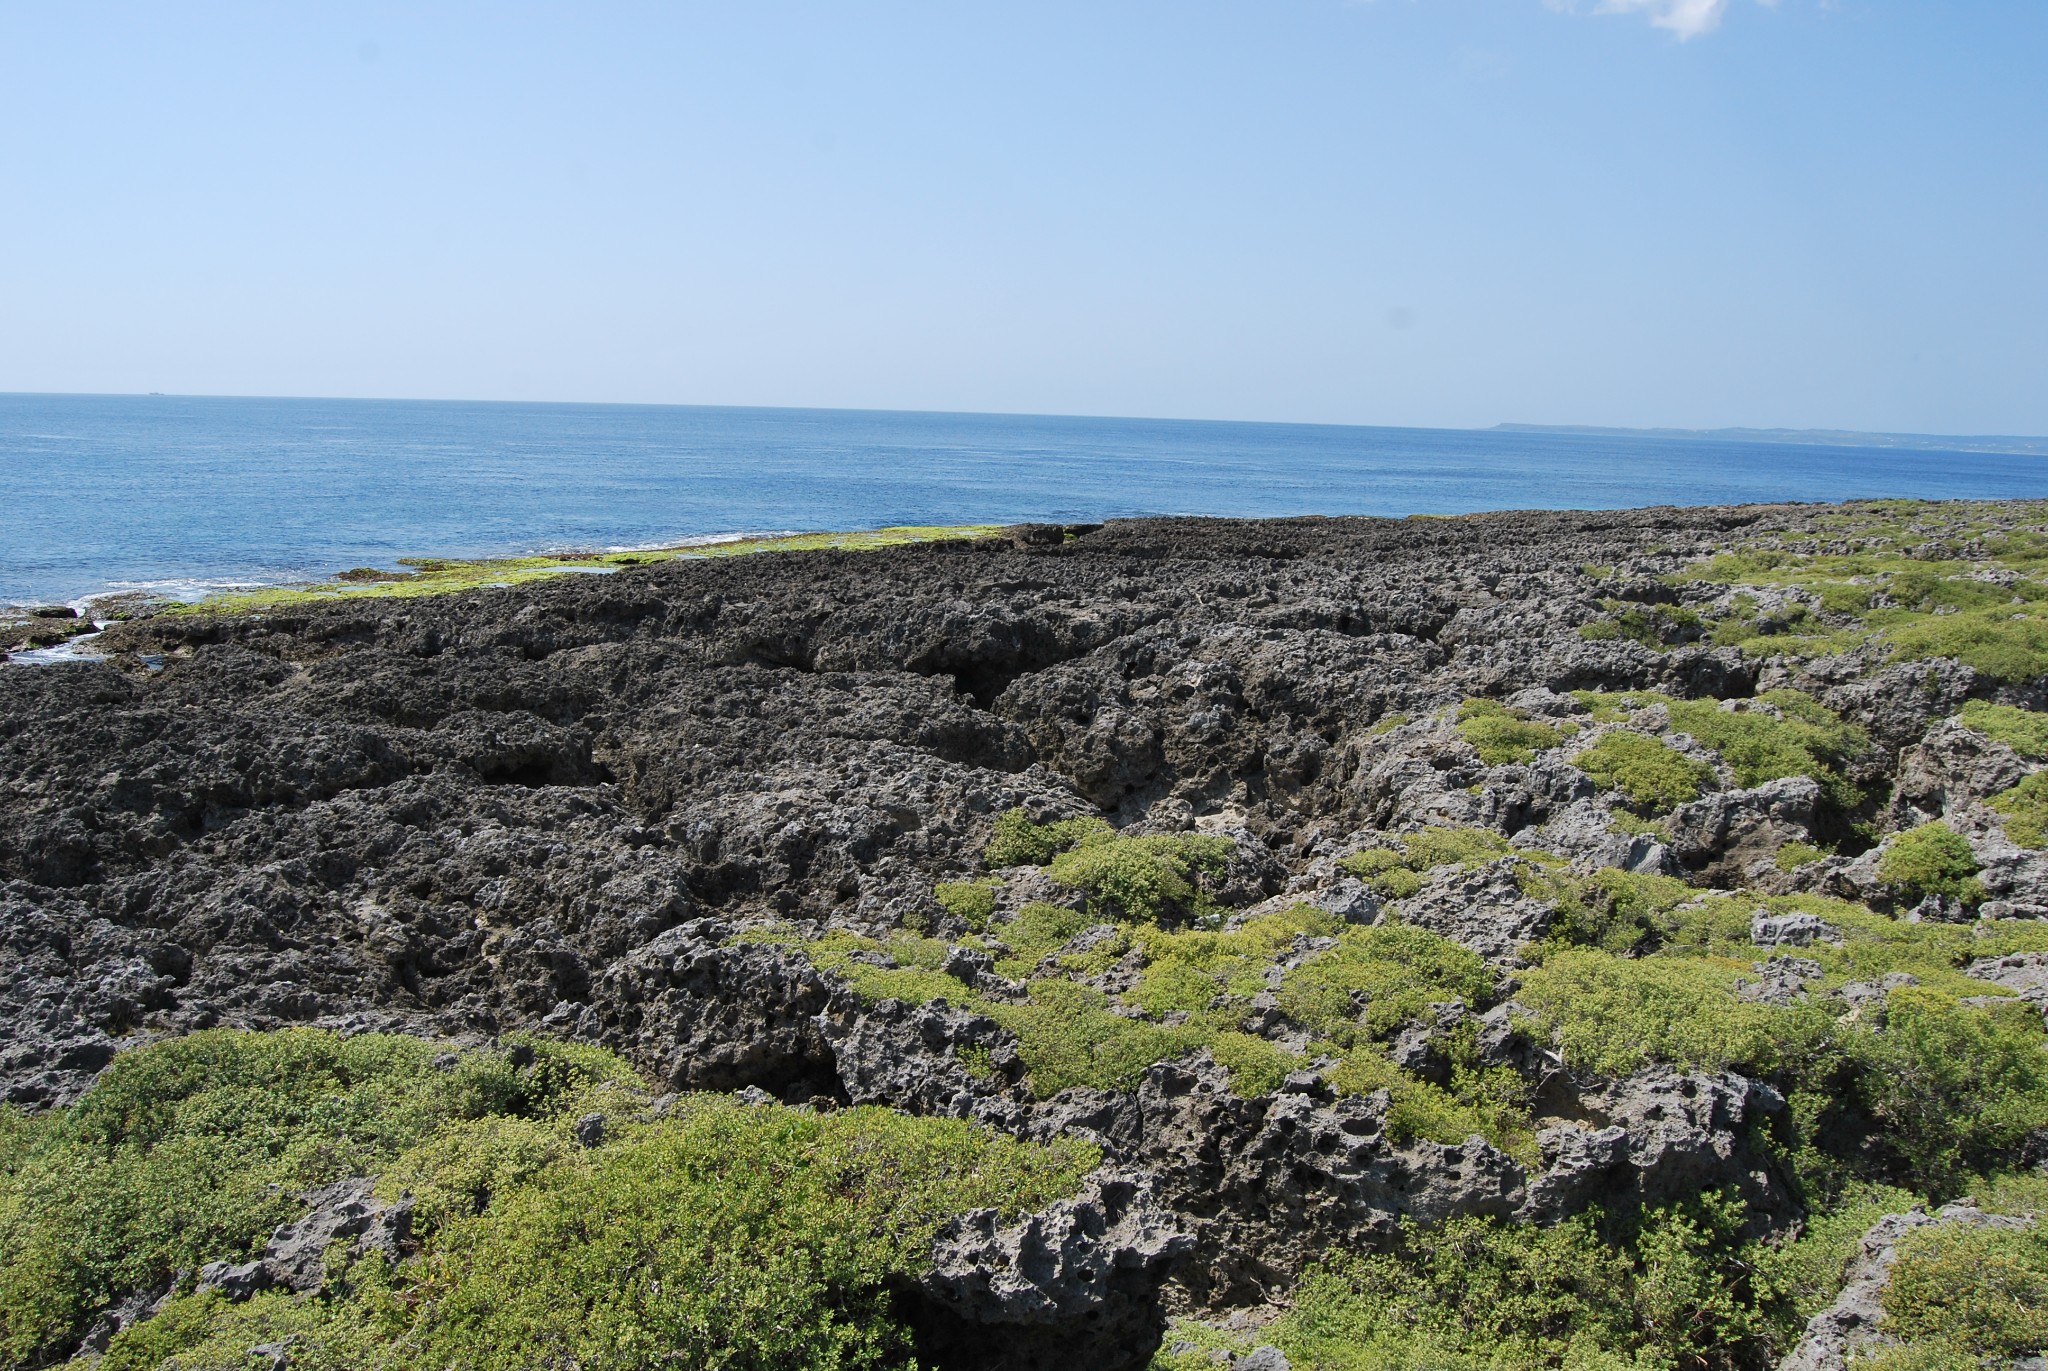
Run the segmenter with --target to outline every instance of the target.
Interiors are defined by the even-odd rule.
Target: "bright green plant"
[[[959,919],[969,930],[978,932],[986,928],[996,909],[996,885],[990,881],[938,882],[934,887],[934,898],[938,904]]]
[[[2048,1234],[2035,1228],[2012,1230],[1945,1225],[1917,1229],[1904,1239],[1883,1294],[1883,1331],[1912,1345],[1932,1345],[1971,1367],[1998,1364],[2048,1347]]]
[[[1021,807],[1005,811],[995,819],[993,836],[985,851],[984,859],[990,868],[1026,865],[1047,865],[1057,856],[1089,838],[1109,835],[1114,831],[1106,821],[1092,817],[1079,817],[1042,824],[1032,822]]]
[[[1297,1365],[1324,1371],[1516,1371],[1547,1367],[1616,1371],[1693,1367],[1722,1371],[1768,1363],[1777,1349],[1770,1310],[1775,1294],[1758,1276],[1754,1247],[1743,1242],[1741,1205],[1713,1193],[1689,1204],[1640,1213],[1586,1213],[1549,1227],[1461,1217],[1427,1228],[1405,1222],[1400,1245],[1390,1254],[1332,1254],[1307,1271],[1294,1293],[1291,1311],[1261,1333]]]
[[[1461,1001],[1476,1008],[1493,994],[1495,973],[1476,953],[1427,930],[1392,921],[1343,931],[1336,946],[1309,959],[1285,975],[1279,995],[1280,1007],[1289,1017],[1341,1046],[1387,1035],[1409,1021],[1424,1017],[1431,1002]]]
[[[2022,756],[2037,760],[2048,758],[2048,715],[2030,710],[1971,699],[1964,704],[1959,717],[1964,725],[2011,747]]]
[[[1805,775],[1819,782],[1829,803],[1844,811],[1856,808],[1865,796],[1848,775],[1848,765],[1870,752],[1869,738],[1862,730],[1797,690],[1779,689],[1763,692],[1756,700],[1770,708],[1723,709],[1721,701],[1711,699],[1683,700],[1654,692],[1575,692],[1575,697],[1592,712],[1596,722],[1625,717],[1627,712],[1658,704],[1665,706],[1672,728],[1715,750],[1728,762],[1738,784],[1748,788],[1788,776]]]
[[[634,1077],[621,1061],[594,1049],[523,1041],[507,1052],[462,1052],[443,1070],[444,1048],[421,1040],[373,1034],[347,1038],[302,1028],[267,1035],[216,1030],[123,1053],[77,1105],[37,1129],[0,1193],[0,1363],[33,1366],[68,1345],[96,1311],[128,1291],[158,1288],[174,1274],[214,1260],[245,1257],[296,1208],[294,1192],[348,1175],[375,1172],[449,1121],[499,1115],[539,1120],[590,1104]]]
[[[1109,918],[1156,922],[1164,918],[1197,916],[1213,912],[1198,885],[1201,874],[1220,872],[1235,847],[1228,838],[1211,835],[1176,834],[1129,837],[1096,834],[1053,858],[1049,870],[1054,880],[1088,892],[1091,912]]]
[[[1967,840],[1937,819],[1895,836],[1886,846],[1878,864],[1877,874],[1904,902],[1913,903],[1930,894],[1959,899],[1972,905],[1984,899],[1984,889],[1976,879],[1978,867]]]
[[[894,1311],[889,1287],[922,1267],[939,1226],[953,1213],[986,1206],[1011,1216],[1069,1193],[1098,1158],[1085,1144],[1035,1148],[957,1121],[912,1118],[870,1108],[822,1116],[695,1096],[655,1123],[620,1122],[616,1138],[595,1149],[579,1149],[490,1195],[483,1208],[446,1217],[417,1258],[391,1270],[378,1260],[357,1263],[325,1299],[296,1304],[270,1295],[236,1307],[207,1296],[185,1297],[109,1349],[117,1365],[143,1366],[169,1351],[184,1365],[243,1365],[251,1343],[295,1333],[294,1365],[419,1371],[454,1366],[492,1371],[552,1364],[659,1369],[673,1366],[857,1368],[902,1364],[912,1339]]]
[[[1741,972],[1733,966],[1692,958],[1626,958],[1586,947],[1555,951],[1525,974],[1517,998],[1537,1011],[1558,1042],[1568,1064],[1605,1075],[1625,1075],[1656,1062],[1710,1069],[1737,1067],[1768,1073],[1789,1059],[1826,1028],[1819,1012],[1743,1001],[1734,993]]]
[[[2017,1002],[1988,1008],[1966,1005],[1931,987],[1896,988],[1886,998],[1882,1031],[1863,1030],[1847,1035],[1843,1042],[1854,1069],[1850,1087],[1858,1105],[1874,1121],[1873,1148],[1892,1162],[1892,1171],[1931,1193],[1949,1192],[1967,1173],[1986,1170],[2010,1158],[2033,1131],[2048,1126],[2048,1043],[2044,1043],[2038,1014]]]
[[[1798,841],[1784,843],[1773,856],[1775,868],[1782,872],[1792,872],[1823,859],[1828,855],[1825,850],[1812,844]]]
[[[1422,874],[1439,866],[1471,867],[1516,851],[1501,835],[1483,828],[1430,828],[1395,840],[1399,846],[1367,848],[1347,855],[1337,861],[1339,868],[1362,879],[1387,898],[1400,899],[1415,894],[1422,885]]]
[[[2002,816],[2005,833],[2016,845],[2038,850],[2048,846],[2048,772],[2038,772],[2024,778],[2019,784],[1991,799],[1990,806]]]
[[[1631,803],[1653,812],[1663,812],[1698,797],[1703,787],[1713,780],[1713,769],[1658,740],[1627,730],[1611,731],[1572,760],[1603,789],[1618,789]]]
[[[1528,762],[1538,752],[1558,745],[1566,735],[1566,729],[1534,721],[1496,701],[1476,697],[1465,700],[1458,709],[1457,731],[1478,753],[1482,761],[1490,765]]]

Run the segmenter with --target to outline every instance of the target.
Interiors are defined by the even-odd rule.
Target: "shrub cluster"
[[[1929,895],[1945,896],[1973,905],[1982,901],[1986,893],[1975,877],[1979,869],[1967,839],[1937,819],[1892,837],[1878,862],[1877,875],[1906,903],[1915,903]]]
[[[956,1122],[861,1109],[820,1116],[715,1097],[687,1097],[660,1119],[640,1118],[649,1096],[614,1057],[591,1050],[528,1041],[505,1051],[454,1052],[419,1040],[292,1031],[272,1034],[213,1032],[125,1053],[80,1104],[29,1124],[11,1112],[0,1138],[0,1359],[24,1367],[61,1359],[96,1311],[134,1291],[155,1291],[209,1260],[246,1258],[297,1207],[296,1191],[339,1175],[381,1173],[380,1192],[410,1189],[419,1201],[421,1251],[397,1265],[330,1252],[329,1285],[311,1300],[274,1292],[238,1304],[183,1288],[159,1315],[117,1335],[103,1369],[246,1366],[251,1346],[291,1338],[293,1366],[315,1369],[584,1366],[860,1367],[901,1364],[912,1339],[891,1306],[890,1284],[918,1270],[947,1217],[986,1205],[1014,1215],[1069,1193],[1100,1157],[1078,1143],[1039,1148]],[[574,1119],[593,1110],[609,1117],[603,1143],[585,1147],[573,1137]]]
[[[1420,891],[1423,874],[1439,866],[1474,866],[1516,851],[1502,836],[1488,829],[1443,827],[1429,829],[1397,839],[1397,846],[1367,848],[1340,858],[1338,868],[1361,878],[1382,895],[1392,899],[1403,899]]]
[[[1101,819],[1078,818],[1037,825],[1018,807],[999,816],[984,858],[990,866],[1047,865],[1054,880],[1088,893],[1091,912],[1108,919],[1150,920],[1200,917],[1215,911],[1200,885],[1201,875],[1220,873],[1235,847],[1227,837],[1193,834],[1122,836]],[[980,899],[955,893],[957,900]]]
[[[2019,846],[2038,850],[2048,846],[2048,772],[2038,772],[2024,778],[2019,784],[1991,799],[1990,806],[2002,816],[2004,830],[2008,838]]]
[[[1533,759],[1537,752],[1556,746],[1577,729],[1575,725],[1554,725],[1537,722],[1497,701],[1476,697],[1465,700],[1458,709],[1456,730],[1487,765],[1525,763]]]
[[[2022,756],[2036,760],[2048,759],[2048,715],[2008,705],[1999,705],[1980,700],[1970,700],[1965,703],[1958,717],[1964,725],[2011,747]]]
[[[1640,809],[1659,814],[1698,797],[1702,789],[1715,778],[1712,768],[1683,754],[1662,741],[1628,730],[1617,730],[1607,734],[1573,758],[1574,763],[1604,789],[1616,789]]]

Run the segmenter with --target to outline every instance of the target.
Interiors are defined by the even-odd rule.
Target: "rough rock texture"
[[[1159,1341],[1158,1289],[1170,1265],[1192,1245],[1171,1214],[1154,1200],[1147,1177],[1097,1173],[1079,1195],[1004,1227],[994,1211],[977,1211],[956,1219],[936,1242],[932,1267],[917,1284],[911,1315],[921,1355],[944,1366],[964,1361],[1005,1371],[1062,1371],[1070,1366],[1102,1364],[1104,1348],[1130,1349],[1130,1360],[1141,1365]]]
[[[280,1288],[303,1292],[319,1290],[325,1281],[327,1248],[348,1239],[357,1256],[376,1251],[396,1261],[411,1236],[412,1207],[409,1199],[386,1205],[371,1193],[372,1180],[360,1177],[347,1179],[302,1194],[308,1212],[276,1228],[259,1258],[247,1263],[214,1262],[202,1267],[197,1276],[197,1288],[217,1290],[230,1299],[243,1300],[265,1289]]]
[[[971,542],[670,563],[436,598],[353,601],[221,618],[164,616],[107,630],[105,663],[0,669],[0,1096],[35,1107],[74,1098],[119,1047],[212,1025],[392,1028],[471,1039],[529,1027],[612,1046],[672,1089],[750,1091],[822,1108],[866,1102],[987,1122],[1031,1137],[1076,1130],[1100,1140],[1118,1173],[1020,1228],[963,1220],[910,1300],[935,1346],[971,1327],[1019,1364],[1123,1365],[1149,1352],[1161,1301],[1196,1309],[1269,1300],[1328,1242],[1384,1242],[1402,1219],[1476,1213],[1541,1220],[1620,1196],[1662,1199],[1734,1184],[1765,1226],[1797,1216],[1758,1136],[1783,1106],[1766,1087],[1728,1074],[1653,1072],[1624,1081],[1579,1079],[1532,1037],[1513,1002],[1439,1008],[1395,1036],[1395,1058],[1427,1080],[1445,1073],[1444,1040],[1470,1011],[1482,1061],[1520,1073],[1541,1106],[1532,1166],[1483,1141],[1392,1143],[1384,1094],[1338,1099],[1310,1072],[1249,1099],[1203,1054],[1153,1064],[1133,1088],[1033,1097],[1008,1031],[956,1003],[867,1002],[793,943],[825,931],[966,933],[933,884],[978,876],[995,816],[1020,806],[1036,821],[1096,814],[1131,832],[1224,834],[1235,855],[1207,884],[1230,924],[1304,899],[1355,925],[1385,919],[1391,899],[1337,864],[1344,855],[1431,824],[1483,825],[1528,852],[1709,883],[1861,894],[1875,888],[1876,856],[1852,851],[1782,874],[1773,853],[1814,833],[1820,790],[1803,776],[1740,789],[1727,769],[1659,828],[1632,824],[1570,757],[1598,732],[1567,691],[1644,689],[1739,699],[1766,687],[1797,686],[1869,730],[1893,828],[1940,814],[1969,837],[2002,912],[2048,914],[2048,857],[2012,846],[1983,800],[2028,770],[2009,748],[1942,720],[1994,688],[1957,663],[1755,660],[1737,648],[1581,636],[1621,596],[1650,604],[1680,597],[1660,580],[1754,527],[1820,528],[1814,509],[1756,508],[1484,515],[1452,520],[1145,520]],[[1427,872],[1400,914],[1482,953],[1507,977],[1555,916],[1503,860]],[[309,1280],[301,1248],[383,1222],[359,1196],[324,1198],[249,1271],[208,1277],[224,1289]],[[1575,730],[1573,746],[1489,764],[1448,708],[1476,695]],[[1812,917],[1776,918],[1747,994],[1786,1003],[1813,977],[1791,953],[1831,934]],[[1034,900],[1079,909],[1084,896],[1028,866],[999,873],[998,923]],[[1024,996],[983,951],[955,949],[942,971],[992,1001]],[[2039,967],[2010,960],[1971,972],[2045,1003]],[[1251,1028],[1285,1044],[1294,1030],[1268,996]],[[1686,589],[1701,607],[1728,599],[1727,586]]]
[[[1902,1239],[1916,1229],[1930,1225],[1951,1224],[2012,1228],[2027,1227],[2028,1220],[1985,1213],[1966,1204],[1955,1204],[1930,1213],[1920,1209],[1882,1217],[1864,1234],[1842,1290],[1832,1305],[1811,1318],[1797,1347],[1779,1364],[1779,1371],[1845,1371],[1858,1355],[1895,1340],[1881,1334],[1882,1297]]]

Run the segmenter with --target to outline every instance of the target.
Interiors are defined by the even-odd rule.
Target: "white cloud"
[[[1638,13],[1646,15],[1654,26],[1669,30],[1683,41],[1711,32],[1718,28],[1728,8],[1728,0],[1593,0],[1590,11],[1597,14],[1617,14]],[[1569,12],[1581,12],[1581,7],[1577,0],[1548,0],[1552,7]],[[1775,0],[1760,0],[1760,3],[1771,4]]]

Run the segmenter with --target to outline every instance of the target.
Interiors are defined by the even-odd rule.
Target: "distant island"
[[[1981,453],[2010,453],[2048,456],[2048,438],[1993,435],[1963,436],[1865,432],[1821,429],[1745,428],[1694,429],[1678,428],[1642,428],[1506,423],[1495,425],[1493,431],[1684,439],[1720,439],[1732,441]]]

